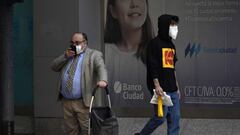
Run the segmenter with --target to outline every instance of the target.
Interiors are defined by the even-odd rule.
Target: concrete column
[[[12,4],[3,5],[5,4],[1,5],[0,6],[0,57],[1,55],[0,60],[1,65],[0,70],[1,68],[0,81],[0,93],[1,91],[0,96],[1,103],[0,101],[1,113],[1,135],[13,135],[14,133],[14,108],[13,79],[13,67],[12,46],[12,36],[13,38],[12,22],[13,8]]]

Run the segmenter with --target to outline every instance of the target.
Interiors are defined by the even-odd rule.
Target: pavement
[[[180,135],[240,135],[240,119],[188,119],[182,118],[180,122]],[[15,135],[66,135],[66,133],[63,120],[62,118],[35,118],[27,116],[15,116]],[[141,129],[144,125],[149,119],[150,118],[126,118],[120,117],[119,119],[118,117],[119,127],[119,135],[134,135],[134,133],[140,131]],[[158,127],[152,135],[167,135],[166,132],[166,124],[165,122],[162,126]]]
[[[240,119],[186,119],[182,118],[180,122],[180,135],[240,135]],[[15,116],[15,135],[66,135],[66,133],[63,120],[62,118],[35,118],[27,116]],[[122,118],[118,118],[119,126],[119,135],[134,135],[134,133],[140,131],[141,129],[148,120],[150,118],[124,118],[120,117]],[[167,127],[165,122],[162,126],[158,127],[154,133],[151,135],[167,135],[166,131]]]

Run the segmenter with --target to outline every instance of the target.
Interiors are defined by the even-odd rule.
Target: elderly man
[[[69,135],[77,135],[81,132],[82,135],[86,135],[88,131],[89,106],[90,104],[91,96],[93,88],[97,85],[102,88],[107,87],[107,73],[102,56],[102,53],[96,50],[91,49],[87,47],[87,41],[88,41],[86,33],[74,33],[71,40],[71,45],[65,52],[65,53],[56,58],[52,63],[52,69],[57,72],[60,72],[60,77],[58,90],[59,98],[62,103],[64,118],[66,125],[67,131]],[[100,95],[96,95],[97,100]]]

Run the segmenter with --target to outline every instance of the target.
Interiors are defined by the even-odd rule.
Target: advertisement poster
[[[119,116],[146,116],[151,115],[152,105],[149,103],[151,96],[146,84],[146,70],[144,58],[145,54],[143,53],[148,41],[152,38],[157,35],[157,18],[163,14],[172,14],[180,17],[178,38],[174,42],[176,46],[178,61],[176,64],[176,68],[181,94],[181,109],[183,117],[212,117],[239,118],[240,109],[236,109],[240,107],[240,52],[239,47],[240,39],[238,35],[240,28],[240,0],[142,0],[129,2],[125,0],[122,1],[118,0],[106,0],[104,8],[105,9],[104,24],[104,48],[106,65],[109,72],[109,87],[112,91],[111,93],[113,105],[116,109]],[[227,116],[223,113],[230,112],[233,114]]]

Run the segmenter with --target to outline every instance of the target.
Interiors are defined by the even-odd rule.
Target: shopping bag
[[[90,116],[89,119],[89,135],[118,135],[118,122],[116,117],[113,112],[111,108],[111,103],[108,88],[105,88],[109,106],[103,107],[92,107],[94,99],[94,96],[97,88],[95,88],[93,92],[91,101],[89,111]]]

